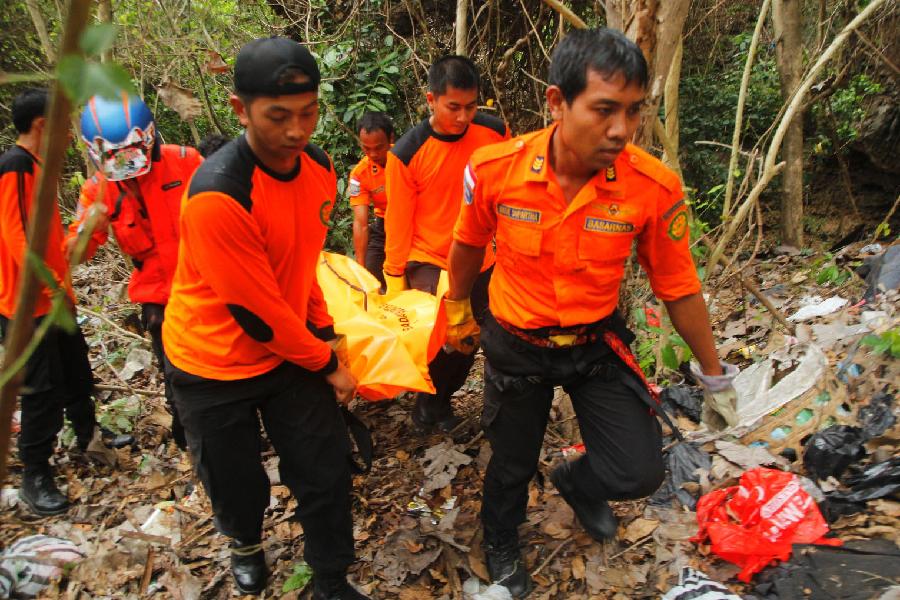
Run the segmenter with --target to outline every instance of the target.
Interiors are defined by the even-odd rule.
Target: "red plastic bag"
[[[748,583],[753,575],[775,560],[788,560],[793,544],[806,544],[841,545],[841,540],[821,537],[830,530],[814,500],[803,490],[797,477],[791,473],[765,468],[757,468],[743,473],[739,485],[710,492],[700,498],[697,505],[698,533],[692,540],[699,543],[709,539],[712,551],[722,558],[743,567],[737,578]]]

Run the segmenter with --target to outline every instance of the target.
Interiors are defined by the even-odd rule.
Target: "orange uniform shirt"
[[[16,309],[19,280],[24,262],[27,244],[26,233],[40,168],[40,161],[24,148],[16,145],[0,156],[0,314],[11,319]],[[63,254],[63,231],[58,206],[54,203],[52,218],[44,261],[74,303],[74,296],[69,277],[68,265]],[[42,316],[49,312],[51,305],[50,289],[45,288],[37,301],[34,316]]]
[[[549,164],[549,145],[555,126],[474,152],[465,174],[465,201],[454,230],[455,240],[473,246],[486,246],[496,235],[497,259],[489,290],[491,312],[498,318],[524,329],[590,324],[609,316],[616,307],[625,263],[636,240],[638,260],[645,270],[655,294],[662,300],[674,300],[700,291],[700,284],[689,250],[688,219],[678,176],[649,154],[629,144],[610,168],[598,174],[582,188],[568,206]]]
[[[195,149],[185,146],[156,144],[151,171],[133,180],[140,192],[137,196],[122,182],[110,182],[99,171],[82,186],[76,219],[69,227],[69,237],[76,237],[81,230],[89,208],[98,198],[103,189],[103,199],[113,232],[122,251],[130,257],[135,266],[130,278],[128,290],[131,302],[166,304],[177,262],[179,215],[181,200],[192,175],[203,159]],[[93,233],[85,257],[92,257],[97,248],[108,240],[108,230],[98,230]]]
[[[307,320],[319,328],[333,324],[314,273],[326,235],[328,219],[336,198],[336,177],[328,154],[310,143],[299,159],[295,172],[284,175],[268,170],[253,154],[243,135],[214,153],[201,165],[191,181],[182,207],[180,247],[177,266],[163,326],[164,347],[169,361],[180,370],[209,379],[224,380],[246,379],[269,371],[287,359],[311,371],[329,373],[337,368],[337,360],[329,345],[315,337],[307,327]]]
[[[387,202],[387,197],[385,183],[385,170],[365,156],[354,168],[349,175],[348,190],[349,201],[351,206],[366,206],[373,205],[375,216],[384,218]]]
[[[462,175],[467,162],[477,148],[509,139],[509,129],[503,121],[492,116],[478,113],[464,133],[457,135],[443,135],[433,131],[427,118],[410,130],[397,141],[388,155],[386,180],[388,203],[385,219],[386,240],[384,270],[391,275],[404,274],[407,262],[416,261],[434,264],[445,270],[453,234],[452,228],[458,214],[463,194]],[[484,264],[485,269],[493,263],[493,252],[489,251]]]

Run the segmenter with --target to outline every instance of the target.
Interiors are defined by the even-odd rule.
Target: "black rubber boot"
[[[335,576],[314,576],[313,581],[313,591],[312,600],[370,600],[369,597],[364,595],[349,584],[345,575],[339,575]]]
[[[247,542],[235,538],[231,545],[231,570],[237,587],[242,593],[256,595],[264,590],[268,573],[265,560],[265,555],[260,542]]]
[[[587,533],[597,541],[603,541],[615,537],[618,525],[617,519],[607,501],[602,499],[591,499],[586,497],[579,492],[573,477],[571,463],[566,460],[551,471],[550,479],[568,504],[572,507],[580,523]]]
[[[41,516],[48,516],[60,514],[66,512],[69,507],[69,501],[58,489],[54,480],[53,472],[49,464],[34,466],[26,466],[19,495],[22,500],[26,503],[33,512]]]
[[[416,402],[412,414],[412,419],[414,424],[420,432],[428,432],[434,429],[447,433],[453,430],[461,423],[461,419],[454,414],[449,400],[443,400],[435,395],[423,393],[417,393]]]
[[[520,553],[518,536],[516,532],[490,532],[485,529],[483,547],[488,571],[492,583],[505,586],[514,598],[523,598],[531,592],[532,582],[529,574],[526,569]]]

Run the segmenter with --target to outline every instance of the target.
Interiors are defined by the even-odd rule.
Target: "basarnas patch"
[[[679,241],[684,237],[688,230],[688,224],[687,211],[683,210],[674,216],[668,226],[668,236],[674,241]]]
[[[464,200],[466,205],[471,205],[474,199],[474,190],[477,180],[472,170],[471,165],[467,165],[464,172]]]
[[[359,195],[361,191],[361,185],[359,181],[351,178],[349,181],[348,195],[352,197]]]

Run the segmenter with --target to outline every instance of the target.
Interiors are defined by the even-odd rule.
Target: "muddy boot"
[[[235,538],[231,544],[231,570],[236,586],[242,593],[255,595],[261,593],[265,588],[268,574],[265,559],[265,555],[260,542],[247,542]]]
[[[54,480],[54,475],[49,463],[40,465],[26,465],[24,470],[22,483],[19,496],[29,507],[33,512],[41,516],[49,516],[64,513],[69,509],[69,501],[58,489]]]
[[[321,576],[315,575],[313,579],[313,591],[312,600],[370,600],[369,597],[362,594],[347,582],[345,574],[330,576]]]
[[[551,471],[550,479],[568,504],[572,507],[580,523],[587,533],[597,541],[603,541],[615,537],[618,525],[617,519],[607,501],[600,499],[590,499],[580,493],[574,480],[571,462],[565,461]]]
[[[443,400],[435,395],[423,393],[417,393],[416,402],[412,414],[413,423],[420,432],[429,432],[434,429],[447,433],[453,430],[461,423],[461,419],[453,413],[449,400]]]
[[[514,598],[524,598],[531,591],[532,585],[529,573],[526,569],[520,553],[518,535],[516,531],[500,532],[491,532],[485,529],[483,547],[488,571],[492,584],[504,585]]]

